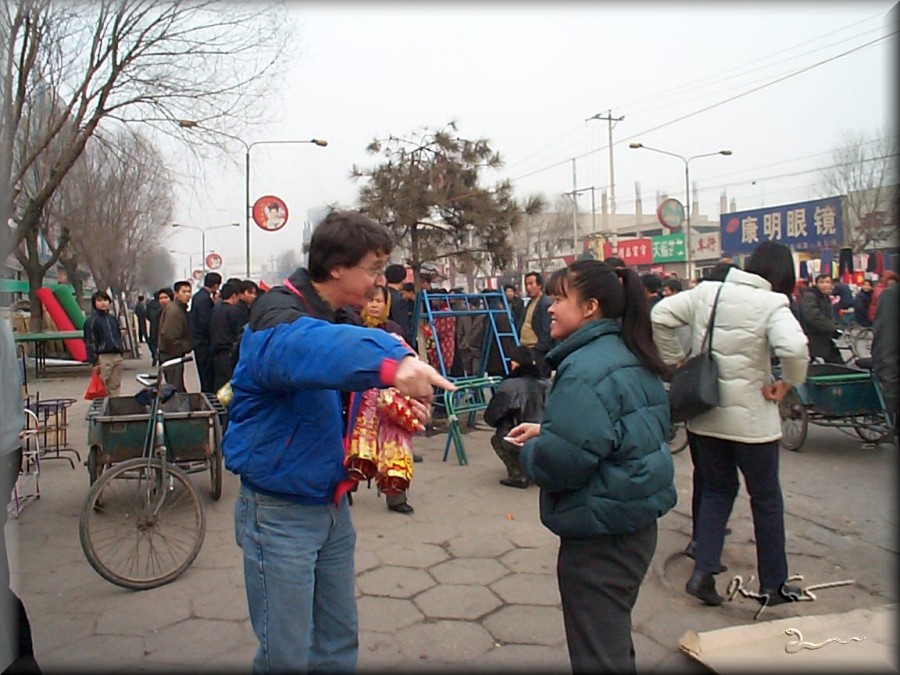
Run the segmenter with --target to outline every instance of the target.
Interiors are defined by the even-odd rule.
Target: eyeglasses
[[[356,267],[360,268],[370,276],[374,278],[377,278],[384,275],[386,266],[384,262],[370,267],[365,267],[358,265]]]

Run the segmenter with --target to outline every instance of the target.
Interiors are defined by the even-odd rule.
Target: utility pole
[[[623,121],[625,119],[624,115],[613,119],[611,109],[609,109],[605,117],[599,113],[587,119],[586,121],[593,119],[608,121],[608,139],[609,161],[610,183],[610,212],[613,217],[616,213],[615,183],[614,172],[613,130],[615,122]]]
[[[572,191],[573,201],[573,255],[577,253],[577,230],[578,224],[577,201],[577,194],[576,159],[572,157],[573,193]]]

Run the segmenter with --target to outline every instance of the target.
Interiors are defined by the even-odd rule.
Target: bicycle
[[[156,375],[138,373],[137,380],[146,388],[134,398],[143,401],[149,396],[149,414],[142,455],[116,464],[101,474],[89,491],[80,515],[79,534],[82,548],[90,564],[103,577],[115,585],[134,590],[142,590],[157,587],[173,581],[191,565],[199,552],[205,536],[205,509],[186,472],[173,463],[175,455],[167,438],[162,404],[176,394],[174,387],[162,383],[163,370],[192,360],[191,355],[169,360],[159,365]]]

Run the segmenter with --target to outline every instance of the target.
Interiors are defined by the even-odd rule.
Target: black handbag
[[[670,381],[669,392],[670,414],[672,423],[685,421],[718,405],[720,401],[719,393],[718,370],[712,351],[712,343],[717,303],[724,284],[722,284],[716,294],[705,336],[701,345],[701,352],[687,360],[683,365],[675,370]]]

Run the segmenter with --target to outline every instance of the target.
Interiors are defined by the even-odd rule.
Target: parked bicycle
[[[82,548],[91,566],[111,583],[134,590],[153,588],[173,581],[191,565],[201,548],[205,533],[205,509],[186,472],[175,464],[177,453],[167,432],[163,405],[176,394],[175,389],[162,381],[164,369],[192,361],[191,355],[172,359],[160,364],[156,374],[138,374],[137,379],[146,388],[134,398],[148,402],[150,410],[144,440],[142,456],[117,463],[100,475],[89,491],[80,515],[79,532]]]

